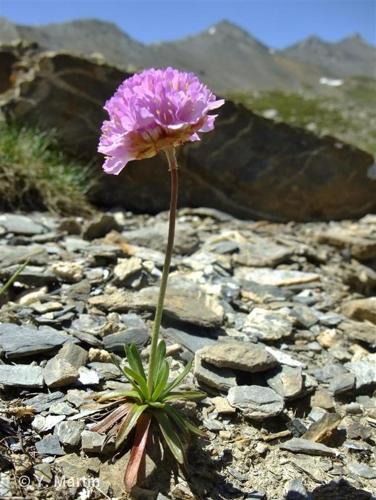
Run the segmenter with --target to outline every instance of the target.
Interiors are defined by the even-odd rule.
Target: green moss
[[[365,78],[355,78],[346,81],[344,85],[336,89],[328,89],[328,95],[322,96],[315,96],[309,91],[300,94],[277,91],[268,91],[248,93],[235,93],[228,96],[235,101],[242,104],[256,113],[263,115],[268,110],[275,110],[275,120],[289,123],[289,124],[307,128],[320,135],[331,135],[362,148],[376,155],[376,105],[376,93],[373,80]]]
[[[59,149],[53,134],[49,134],[28,128],[22,128],[2,123],[0,127],[0,210],[36,210],[43,209],[62,214],[86,214],[93,211],[86,197],[93,186],[88,165],[84,165],[67,158]]]

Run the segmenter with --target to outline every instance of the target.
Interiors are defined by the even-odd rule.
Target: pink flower
[[[149,158],[166,148],[177,146],[185,142],[200,140],[199,133],[213,130],[216,116],[208,113],[224,104],[224,100],[217,100],[215,95],[193,74],[179,71],[172,68],[165,69],[148,69],[124,81],[119,87],[112,98],[107,101],[104,108],[109,113],[109,120],[104,121],[98,151],[105,155],[106,159],[103,167],[106,173],[118,175],[129,161]]]

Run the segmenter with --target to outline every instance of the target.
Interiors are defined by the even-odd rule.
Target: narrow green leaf
[[[178,435],[174,429],[169,418],[165,412],[156,410],[153,413],[158,423],[163,436],[171,452],[180,465],[184,463],[184,450],[183,445]]]
[[[195,399],[202,399],[204,398],[208,395],[200,391],[180,391],[182,392],[176,391],[177,392],[171,391],[165,398],[164,396],[164,401],[170,401],[183,400],[188,399],[186,400]]]
[[[157,347],[156,353],[154,374],[156,378],[158,377],[159,373],[163,366],[163,361],[165,360],[166,356],[166,344],[164,340],[160,340]]]
[[[29,263],[29,260],[26,260],[24,263],[19,266],[15,272],[0,289],[0,295],[1,295],[6,292],[9,287],[14,283],[19,275],[26,267]]]
[[[154,390],[152,395],[152,399],[153,401],[157,401],[164,390],[165,390],[169,375],[169,363],[165,359],[159,372],[158,377],[156,381]]]
[[[95,397],[95,398],[98,402],[102,402],[107,401],[112,399],[123,398],[131,398],[136,399],[140,401],[139,393],[136,391],[130,390],[126,390],[128,391],[111,391],[100,395]]]
[[[146,378],[141,359],[140,355],[135,345],[133,344],[132,344],[128,346],[125,346],[125,351],[128,362],[132,370],[134,371],[144,378]]]
[[[168,384],[166,388],[161,395],[160,398],[163,399],[176,387],[179,385],[188,374],[192,366],[192,361],[187,364],[179,375],[169,384]]]
[[[147,383],[146,379],[131,369],[124,366],[123,371],[126,377],[132,382],[132,380],[136,382],[141,390],[142,394],[145,399],[148,399],[149,395],[149,392],[147,387]],[[136,387],[134,383],[133,385],[135,387]]]
[[[205,436],[205,433],[191,422],[188,418],[183,415],[174,408],[166,404],[165,409],[166,413],[172,418],[178,426],[184,430],[186,430],[200,436]]]
[[[124,419],[118,431],[115,443],[115,448],[118,449],[124,442],[127,438],[129,434],[136,424],[139,418],[147,407],[147,405],[141,405],[133,404],[130,408],[128,413]]]

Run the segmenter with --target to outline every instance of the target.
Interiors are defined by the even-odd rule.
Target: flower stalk
[[[156,356],[159,334],[163,311],[164,301],[166,292],[174,242],[176,215],[178,191],[178,167],[176,157],[175,148],[171,147],[164,150],[168,161],[170,176],[170,197],[169,220],[168,237],[165,257],[159,293],[151,339],[151,349],[149,363],[148,378],[147,380],[149,393],[152,395]]]

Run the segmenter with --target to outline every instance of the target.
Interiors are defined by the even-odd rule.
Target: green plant
[[[134,345],[127,346],[125,350],[128,366],[121,366],[114,357],[114,362],[130,383],[134,389],[127,391],[118,391],[97,394],[95,398],[99,403],[117,399],[119,406],[91,429],[95,432],[108,432],[108,437],[116,436],[115,445],[116,449],[121,448],[125,443],[131,431],[135,428],[135,438],[124,479],[125,487],[129,492],[136,485],[138,478],[138,471],[144,455],[152,418],[156,422],[169,449],[179,464],[184,464],[184,451],[190,432],[203,436],[202,431],[194,425],[170,403],[178,400],[197,399],[206,396],[198,391],[175,391],[191,369],[191,362],[183,370],[173,381],[169,381],[170,368],[166,356],[166,343],[162,340],[157,344],[156,354],[151,386],[145,373],[139,353]]]
[[[203,433],[183,415],[175,409],[172,403],[177,400],[198,399],[206,396],[201,391],[175,391],[191,369],[191,362],[184,369],[173,381],[169,381],[170,368],[166,355],[166,346],[163,340],[158,341],[172,253],[174,240],[178,189],[178,169],[174,148],[166,148],[165,152],[169,165],[171,184],[171,191],[168,238],[165,258],[151,340],[151,347],[148,371],[146,376],[139,353],[134,345],[125,348],[128,367],[120,366],[115,358],[112,359],[133,387],[132,391],[124,391],[100,394],[93,396],[100,402],[115,400],[119,401],[119,406],[92,429],[98,432],[108,432],[108,437],[116,436],[115,446],[118,450],[126,441],[131,431],[135,428],[135,437],[129,461],[125,472],[124,481],[125,487],[129,492],[137,484],[139,469],[145,454],[148,437],[152,420],[154,419],[169,449],[179,464],[184,464],[184,448],[191,432],[199,435]]]
[[[13,124],[0,123],[0,210],[14,210],[45,209],[62,214],[87,214],[93,210],[85,197],[93,186],[93,176],[90,172],[88,165],[83,165],[69,158],[60,151],[58,144],[53,133],[42,132],[32,128],[20,127]]]

